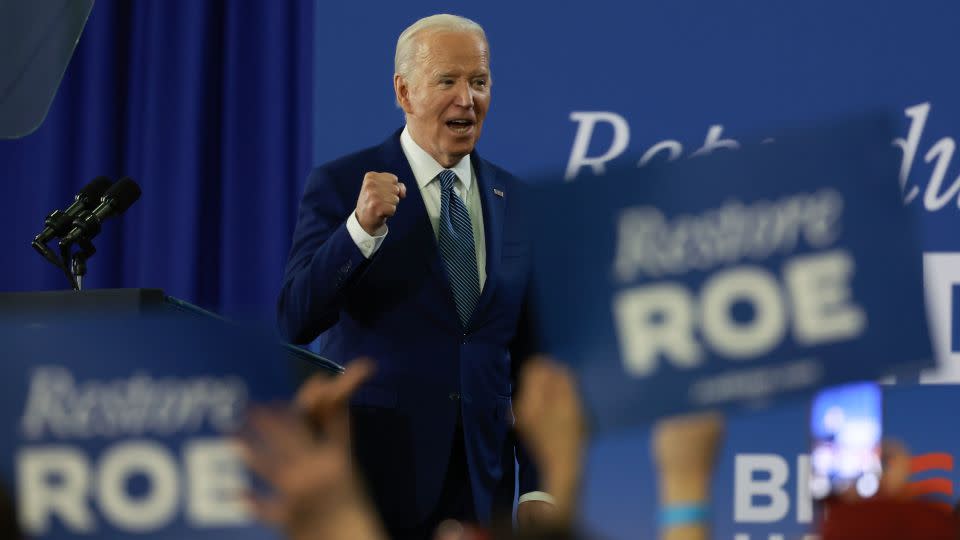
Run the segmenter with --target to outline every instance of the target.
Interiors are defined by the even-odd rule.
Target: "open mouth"
[[[475,123],[473,120],[467,119],[454,119],[446,121],[447,127],[456,133],[461,134],[465,134],[471,131]]]

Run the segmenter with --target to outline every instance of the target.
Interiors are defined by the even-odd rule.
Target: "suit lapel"
[[[476,172],[477,187],[480,196],[484,225],[486,256],[486,279],[481,295],[471,319],[471,324],[483,312],[492,300],[498,282],[496,278],[501,254],[503,217],[505,200],[504,184],[492,167],[475,152],[470,156]]]
[[[436,252],[435,242],[433,238],[432,227],[417,183],[409,164],[406,159],[399,142],[399,131],[383,144],[381,148],[385,171],[394,173],[407,188],[406,196],[400,203],[396,214],[388,220],[389,233],[386,239],[395,234],[399,238],[410,236],[414,238],[419,247],[426,248],[427,239],[434,245],[432,251]]]

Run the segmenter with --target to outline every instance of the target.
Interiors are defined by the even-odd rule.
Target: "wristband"
[[[660,527],[663,529],[687,525],[692,525],[706,523],[709,517],[709,507],[702,503],[692,503],[690,504],[670,505],[662,508],[659,513],[659,519]]]

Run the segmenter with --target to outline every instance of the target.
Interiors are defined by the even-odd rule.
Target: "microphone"
[[[55,210],[46,217],[44,229],[37,235],[31,244],[36,251],[55,266],[62,267],[62,262],[46,244],[51,239],[55,237],[61,237],[68,233],[75,218],[80,215],[93,209],[113,182],[108,177],[98,176],[81,189],[79,193],[75,196],[75,200],[65,211]]]
[[[90,240],[100,232],[102,223],[107,219],[119,215],[128,209],[132,204],[138,200],[142,191],[135,181],[128,177],[124,177],[108,189],[103,196],[100,204],[92,211],[74,220],[72,229],[59,243],[61,249],[67,248],[78,240]]]
[[[110,187],[112,182],[107,176],[98,176],[81,189],[75,197],[75,201],[64,211],[56,210],[50,213],[45,220],[45,227],[35,238],[36,242],[43,244],[55,237],[61,237],[69,232],[76,217],[83,212],[92,210]]]

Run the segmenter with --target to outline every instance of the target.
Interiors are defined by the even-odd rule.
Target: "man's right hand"
[[[366,233],[374,237],[386,223],[387,219],[395,214],[400,200],[406,196],[406,188],[404,184],[398,181],[398,177],[390,173],[376,172],[367,172],[364,177],[355,212],[357,220]]]

